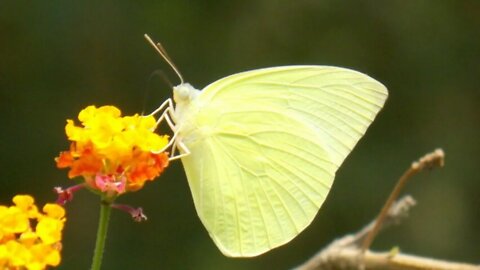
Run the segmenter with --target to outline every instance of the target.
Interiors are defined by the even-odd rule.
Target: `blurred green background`
[[[480,221],[479,177],[480,147],[480,1],[329,1],[309,0],[285,1],[188,1],[184,0],[144,1],[2,1],[0,8],[0,203],[7,204],[15,193],[32,193],[40,204],[55,200],[52,187],[60,185],[65,187],[75,183],[54,166],[53,158],[68,146],[64,133],[65,118],[74,118],[84,106],[112,104],[122,108],[125,114],[150,111],[172,94],[168,84],[154,73],[163,70],[175,85],[179,80],[142,37],[145,32],[162,42],[186,79],[198,88],[227,75],[255,68],[294,64],[319,64],[349,67],[368,74],[384,83],[391,92],[385,108],[338,172],[332,191],[313,223],[291,243],[256,258],[234,259],[224,257],[214,245],[197,217],[181,164],[176,162],[158,179],[141,191],[121,197],[120,202],[143,207],[149,218],[148,223],[135,223],[126,214],[114,212],[111,220],[103,269],[286,269],[301,263],[334,239],[359,229],[376,215],[397,179],[414,159],[440,146],[446,151],[446,168],[415,177],[405,190],[418,200],[418,205],[401,225],[382,233],[374,244],[373,249],[388,249],[398,245],[403,252],[446,259],[479,263]],[[64,237],[62,269],[87,269],[90,265],[98,216],[98,198],[83,190],[67,205],[68,219]]]

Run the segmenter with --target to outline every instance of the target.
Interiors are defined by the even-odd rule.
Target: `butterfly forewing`
[[[212,238],[226,256],[255,256],[290,241],[310,224],[328,194],[337,169],[358,141],[383,105],[387,96],[387,91],[383,85],[366,75],[347,69],[322,66],[287,66],[257,70],[236,74],[222,79],[206,87],[190,106],[195,109],[185,111],[185,122],[180,124],[180,136],[192,154],[182,158],[197,212]]]

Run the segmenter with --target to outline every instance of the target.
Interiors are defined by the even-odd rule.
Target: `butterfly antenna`
[[[151,38],[146,34],[144,34],[144,36],[146,39],[162,57],[169,65],[174,71],[180,79],[182,85],[184,82],[184,80],[182,76],[177,68],[171,59],[166,52],[166,51],[163,46],[159,43],[155,44]]]
[[[146,91],[145,91],[143,103],[143,109],[145,110],[148,104],[149,99],[149,95],[152,93],[153,85],[153,80],[155,77],[159,77],[161,81],[165,83],[171,88],[175,87],[174,86],[164,71],[159,69],[152,72],[149,77],[147,83]],[[143,110],[142,115],[144,111]]]

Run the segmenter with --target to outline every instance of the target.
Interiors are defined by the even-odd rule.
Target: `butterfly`
[[[165,110],[161,118],[167,120],[174,133],[171,142],[180,153],[171,159],[181,159],[188,181],[197,213],[215,243],[224,255],[232,257],[247,257],[256,256],[291,241],[311,223],[325,200],[332,186],[336,171],[367,129],[385,103],[388,93],[384,85],[363,73],[340,67],[314,65],[284,66],[259,69],[234,74],[213,82],[200,91],[185,83],[160,44],[155,44],[146,36],[151,43],[179,75],[183,83],[173,88],[174,104],[169,98],[158,110]]]

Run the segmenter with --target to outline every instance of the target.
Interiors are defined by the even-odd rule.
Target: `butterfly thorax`
[[[173,88],[173,96],[175,103],[175,117],[176,123],[182,123],[185,116],[185,112],[189,109],[192,102],[199,94],[201,92],[188,83],[185,83],[178,85]]]
[[[193,130],[197,129],[197,121],[193,119],[197,116],[200,109],[199,103],[197,98],[201,91],[196,89],[193,86],[187,83],[182,84],[178,85],[173,88],[173,96],[175,103],[175,108],[174,113],[176,126],[175,127],[178,133],[178,138],[183,141],[184,139],[188,140]]]

